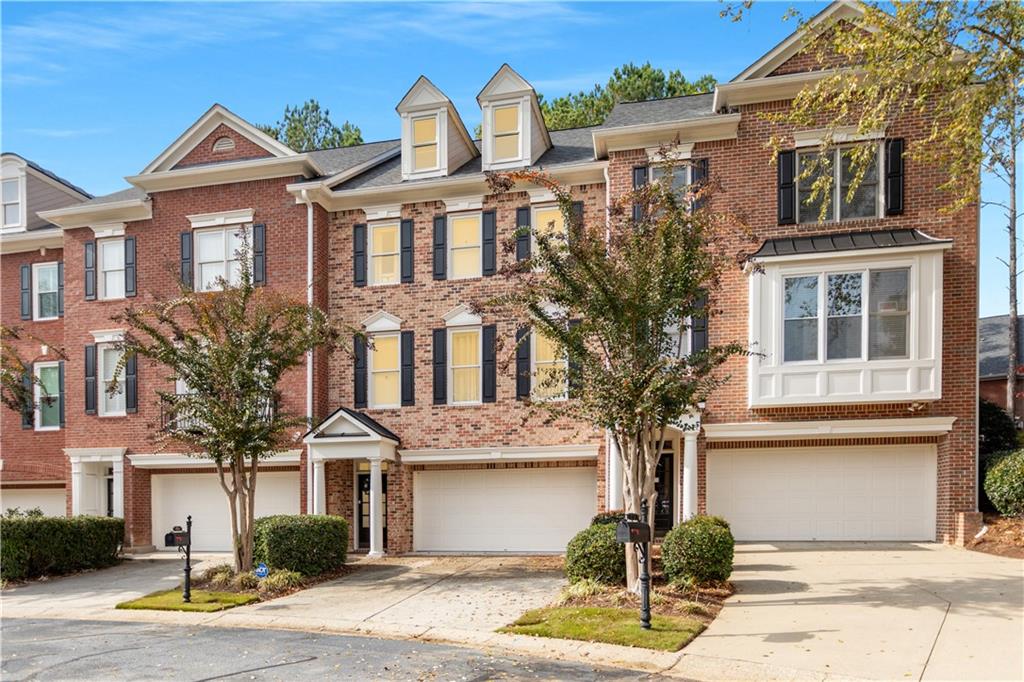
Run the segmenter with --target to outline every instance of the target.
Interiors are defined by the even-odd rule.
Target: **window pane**
[[[495,138],[494,143],[494,155],[495,159],[513,159],[519,157],[519,135],[517,134],[502,135]]]
[[[398,265],[399,267],[399,255],[390,255],[388,256],[374,256],[372,259],[372,282],[376,284],[384,284],[397,283],[399,280]]]
[[[479,246],[466,248],[456,249],[452,251],[451,274],[452,279],[480,276],[482,266]]]
[[[828,287],[827,359],[848,359],[861,357],[862,301],[862,273],[844,273],[831,275],[827,277]]]
[[[841,218],[859,218],[876,217],[878,209],[878,181],[877,154],[866,170],[863,180],[854,195],[852,201],[847,202],[846,197],[851,182],[854,176],[852,159],[850,153],[846,152],[841,155],[840,199]]]
[[[535,346],[534,356],[537,363],[551,362],[561,358],[556,346],[550,339],[541,334],[534,334]]]
[[[20,223],[20,205],[16,203],[12,204],[3,204],[3,221],[5,225],[12,225]]]
[[[815,165],[821,154],[815,153],[799,154],[800,174],[797,181],[799,190],[799,218],[801,222],[815,222],[819,220],[819,214],[824,197],[820,196],[811,202],[814,182],[823,175],[829,175],[832,171],[832,166],[827,159],[819,166]],[[833,206],[831,200],[827,205],[824,220],[831,220],[833,216]],[[810,173],[809,177],[804,177],[804,172]]]
[[[670,183],[670,189],[680,198],[685,195],[688,186],[687,181],[687,168],[680,166],[656,165],[650,167],[651,177],[652,181],[659,182]]]
[[[873,359],[906,357],[908,353],[908,301],[909,269],[899,269],[897,270],[874,271],[870,272],[870,288],[869,309],[870,313],[869,332],[869,357]]]
[[[200,232],[196,234],[196,248],[197,258],[200,262],[221,261],[225,260],[224,245],[224,236],[222,231],[214,231],[212,232]]]
[[[535,213],[536,231],[540,233],[557,234],[563,234],[565,230],[564,223],[564,219],[561,210],[557,207],[538,209]]]
[[[414,148],[414,170],[420,170],[433,168],[437,166],[437,145],[431,144]]]
[[[377,226],[372,228],[372,253],[376,254],[393,253],[398,252],[398,225],[388,225],[386,226]]]
[[[39,293],[39,318],[52,318],[58,316],[58,294],[55,292]]]
[[[454,332],[451,334],[452,346],[452,367],[456,366],[475,365],[479,364],[479,337],[480,331],[468,331]]]
[[[870,285],[871,289],[870,308],[873,313],[880,312],[884,313],[901,312],[907,311],[907,298],[909,269],[898,269],[896,270],[873,271],[869,274],[871,278]]]
[[[124,383],[119,383],[118,388],[115,394],[111,396],[104,389],[104,413],[120,413],[125,412],[126,408],[125,403]]]
[[[200,265],[200,289],[206,291],[218,288],[217,279],[224,276],[224,266],[223,262],[216,262],[212,263],[205,263]]]
[[[2,182],[2,199],[3,203],[15,202],[19,201],[19,182],[16,178],[11,180],[6,180]]]
[[[103,298],[120,298],[124,297],[124,274],[123,270],[116,270],[118,271],[106,272],[103,275]]]
[[[236,259],[242,248],[243,244],[243,235],[248,236],[243,230],[246,228],[228,228],[226,231],[227,244],[224,258],[228,260]]]
[[[785,319],[808,318],[816,318],[818,314],[818,276],[812,276],[785,278]]]
[[[870,320],[869,332],[870,354],[870,359],[897,358],[907,357],[907,328],[908,318],[906,314],[888,315],[876,315],[872,314]]]
[[[52,427],[59,426],[59,369],[55,366],[39,367],[38,374],[38,379],[41,384],[37,390],[40,419],[39,427]]]
[[[495,134],[518,132],[518,124],[519,106],[515,106],[502,107],[494,110],[494,130]]]
[[[119,270],[124,268],[124,243],[120,240],[114,241],[106,241],[100,242],[100,261],[102,270]]]
[[[862,357],[861,346],[862,317],[857,315],[852,317],[839,317],[827,319],[827,359],[847,359],[858,358]]]
[[[373,346],[372,367],[375,372],[379,370],[397,370],[399,366],[399,345],[397,336],[383,336],[372,338]]]
[[[374,372],[372,389],[373,393],[373,405],[396,405],[400,402],[399,397],[399,379],[400,373],[397,371],[390,371],[386,372]]]
[[[828,316],[845,316],[861,314],[861,299],[862,277],[861,273],[845,273],[828,276]]]
[[[817,360],[817,333],[818,327],[816,319],[794,319],[785,321],[784,331],[785,335],[784,344],[784,361],[790,361]]]
[[[432,116],[413,120],[413,144],[418,145],[435,142],[437,138],[437,118]]]
[[[465,402],[478,401],[479,397],[480,381],[479,376],[480,369],[474,368],[453,369],[453,389],[452,394],[453,402]]]
[[[451,222],[452,244],[454,247],[474,245],[479,244],[481,239],[480,228],[480,219],[476,216],[453,218]]]
[[[560,398],[566,395],[566,385],[565,366],[561,364],[549,364],[537,366],[533,393],[537,398],[548,399]]]
[[[37,267],[36,274],[36,282],[37,290],[41,292],[53,292],[57,291],[58,285],[58,269],[56,264],[50,264]]]
[[[102,350],[102,378],[105,383],[113,380],[118,363],[121,357],[121,351],[115,348],[106,348]]]

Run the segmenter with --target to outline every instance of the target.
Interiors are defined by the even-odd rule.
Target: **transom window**
[[[242,235],[248,233],[251,237],[251,226],[231,226],[223,228],[202,229],[195,231],[196,255],[196,282],[199,291],[210,291],[220,289],[219,279],[223,278],[231,284],[238,284],[241,279],[241,264],[238,257],[242,244]]]
[[[785,362],[817,362],[821,358],[828,360],[873,360],[907,358],[909,354],[909,267],[860,271],[817,273],[783,278],[783,345]],[[869,319],[865,325],[865,309]]]
[[[439,146],[438,141],[438,120],[436,115],[412,119],[413,171],[419,171],[435,169],[439,166],[438,153]]]
[[[493,119],[494,145],[493,159],[497,161],[518,159],[520,155],[520,107],[518,103],[513,105],[497,107],[492,110]]]
[[[36,379],[34,391],[35,413],[34,427],[36,431],[55,430],[60,429],[60,371],[58,362],[48,362],[35,364],[35,375]]]
[[[482,276],[481,227],[481,214],[476,214],[450,216],[448,220],[449,268],[449,279],[456,279],[478,277]]]
[[[881,198],[878,169],[880,165],[881,145],[874,145],[875,155],[851,201],[847,201],[847,194],[854,178],[852,152],[850,147],[841,147],[831,151],[824,158],[820,152],[799,152],[798,157],[799,174],[796,180],[798,192],[798,221],[805,223],[819,221],[823,198],[819,197],[812,200],[814,182],[823,175],[833,174],[833,183],[829,203],[825,206],[824,221],[845,220],[872,218],[880,216]]]
[[[21,191],[20,178],[2,180],[2,213],[3,227],[13,227],[20,226],[22,222]]]
[[[398,407],[400,403],[400,379],[399,334],[375,334],[372,338],[372,346],[369,353],[370,389],[369,402],[372,407]]]
[[[101,299],[114,299],[123,298],[125,294],[124,286],[125,282],[125,248],[123,239],[104,239],[99,242],[99,249],[100,287],[99,294]]]
[[[118,365],[124,352],[115,346],[105,345],[98,348],[101,381],[99,401],[100,416],[121,416],[126,414],[125,383],[123,377],[117,383],[117,388],[111,395],[110,388],[114,382]]]
[[[59,272],[58,262],[33,264],[33,319],[38,320],[46,320],[57,319],[59,315]]]
[[[449,331],[449,368],[450,404],[472,404],[481,402],[482,386],[482,369],[481,365],[482,349],[482,334],[479,328],[470,329],[453,329]]]
[[[370,224],[370,234],[371,284],[389,284],[398,283],[400,274],[399,265],[399,227],[398,223],[376,225]]]
[[[568,364],[566,355],[560,351],[556,343],[542,334],[534,332],[533,337],[533,382],[532,391],[534,399],[547,400],[558,400],[567,398],[567,374]]]

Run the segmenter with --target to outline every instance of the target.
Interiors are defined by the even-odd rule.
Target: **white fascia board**
[[[716,88],[712,106],[714,111],[718,111],[725,107],[730,107],[762,102],[792,99],[802,90],[825,78],[841,72],[833,68],[815,71],[794,73],[769,78],[720,84]],[[859,73],[852,69],[845,69],[852,77]]]
[[[70,462],[105,462],[120,461],[128,448],[122,447],[97,447],[95,448],[65,448],[64,451]]]
[[[697,142],[732,139],[737,137],[741,113],[732,114],[711,114],[701,118],[652,124],[642,124],[595,130],[592,134],[595,156],[602,159],[611,151],[642,149],[665,142]]]
[[[869,262],[878,259],[939,250],[950,250],[953,246],[953,241],[941,241],[935,243],[910,246],[902,246],[846,250],[833,252],[792,254],[774,256],[750,257],[749,261],[757,263],[823,262],[844,259],[856,259]]]
[[[286,157],[275,157],[213,164],[162,171],[158,171],[125,177],[126,181],[148,192],[171,190],[298,175],[323,175],[321,169],[308,154],[297,154]]]
[[[152,207],[149,198],[144,198],[94,204],[82,204],[61,209],[40,212],[36,215],[64,229],[72,229],[100,224],[146,220],[152,219]]]
[[[45,248],[63,248],[63,230],[48,228],[39,230],[23,231],[15,233],[0,233],[0,253],[5,254],[23,253]]]
[[[413,449],[397,451],[403,462],[413,464],[438,463],[475,463],[507,461],[512,462],[576,460],[593,460],[598,458],[598,445],[559,445],[553,446],[485,448]]]
[[[134,454],[127,456],[133,467],[143,469],[184,468],[214,468],[215,464],[213,460],[201,454],[190,455],[185,453],[157,453],[153,454]],[[258,461],[260,468],[269,466],[299,464],[302,453],[302,449],[293,449],[275,453]]]
[[[941,436],[949,432],[957,418],[953,416],[922,417],[782,422],[742,422],[738,423],[702,424],[707,441],[776,440],[869,437],[882,437]]]

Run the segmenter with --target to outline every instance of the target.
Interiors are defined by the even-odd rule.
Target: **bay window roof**
[[[778,238],[765,240],[757,252],[750,256],[751,260],[786,256],[820,254],[873,249],[953,244],[951,239],[940,239],[915,229],[892,229],[854,232],[821,234]]]

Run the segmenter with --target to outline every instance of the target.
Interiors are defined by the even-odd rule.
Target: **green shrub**
[[[595,515],[591,521],[591,525],[596,525],[607,524],[615,526],[626,517],[623,511],[610,511],[608,512],[602,512]]]
[[[195,586],[210,586],[216,589],[222,590],[230,586],[235,576],[233,565],[224,563],[211,566],[203,569],[201,573],[192,581]]]
[[[1024,450],[1018,450],[1000,456],[990,463],[985,479],[985,491],[999,512],[1005,515],[1012,516],[1024,515]]]
[[[597,525],[593,525],[581,531],[568,542],[565,560],[566,575],[571,583],[588,580],[606,584],[623,584],[626,576],[626,566],[624,546],[616,541],[616,526],[603,523]]]
[[[349,537],[348,523],[343,517],[322,515],[279,515],[257,519],[254,528],[254,562],[265,562],[270,568],[291,570],[307,576],[313,576],[341,568],[345,563]]]
[[[124,519],[93,516],[60,517],[28,516],[6,516],[0,519],[0,576],[6,581],[106,567],[116,564],[124,535]]]
[[[288,570],[279,569],[273,571],[265,578],[259,582],[258,588],[261,593],[271,595],[287,591],[294,588],[299,587],[303,584],[304,578],[300,573]]]
[[[984,455],[1000,452],[1011,451],[1018,448],[1017,441],[1017,430],[1013,420],[1005,410],[994,403],[981,399],[979,403],[979,454]]]
[[[673,582],[691,580],[700,583],[710,581],[722,581],[727,580],[732,571],[734,551],[734,539],[727,523],[722,518],[706,516],[697,516],[677,526],[667,533],[662,544],[662,561],[666,577]]]
[[[243,572],[234,576],[232,582],[232,586],[235,590],[242,591],[256,589],[260,583],[260,579],[250,572]]]

